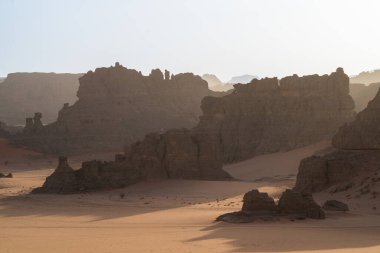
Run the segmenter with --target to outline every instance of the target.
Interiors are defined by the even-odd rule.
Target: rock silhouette
[[[283,192],[277,205],[275,203],[273,198],[269,197],[267,193],[262,193],[255,189],[244,194],[242,211],[224,214],[216,218],[216,221],[223,221],[233,223],[243,223],[252,222],[256,220],[273,220],[273,218],[279,218],[284,217],[292,219],[304,219],[308,218],[317,219],[325,219],[325,214],[319,205],[314,200],[311,194],[307,194],[288,189]]]
[[[98,68],[94,72],[90,71],[79,79],[80,84],[77,94],[78,100],[74,105],[64,104],[63,108],[59,111],[57,120],[53,123],[45,126],[39,132],[27,131],[31,122],[27,122],[26,133],[16,138],[15,143],[28,146],[41,152],[62,154],[98,150],[120,150],[124,145],[129,144],[141,139],[150,132],[161,131],[169,129],[186,127],[190,128],[195,126],[201,113],[200,104],[202,97],[210,95],[224,95],[209,90],[206,82],[198,76],[188,73],[172,75],[167,71],[163,73],[157,69],[153,70],[148,77],[135,70],[128,69],[117,63],[116,65],[108,68]]]
[[[280,79],[275,78],[255,79],[249,84],[236,84],[233,93],[222,97],[207,97],[202,100],[202,113],[197,129],[215,137],[219,141],[224,163],[232,162],[247,159],[259,154],[283,151],[301,147],[329,138],[334,135],[341,125],[352,120],[355,116],[354,103],[349,94],[349,77],[339,68],[330,75],[319,76],[315,75],[299,77],[295,75]]]

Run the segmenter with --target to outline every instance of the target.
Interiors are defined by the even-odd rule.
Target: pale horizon
[[[351,76],[361,72],[380,68],[380,34],[376,33],[377,27],[377,11],[380,6],[380,2],[371,0],[361,1],[324,0],[320,1],[238,1],[156,1],[41,1],[5,0],[0,2],[0,28],[2,35],[0,42],[0,76],[5,77],[8,73],[25,72],[85,73],[98,67],[108,67],[119,61],[125,67],[139,70],[147,75],[154,68],[167,69],[173,73],[190,72],[201,75],[206,73],[214,74],[223,81],[228,81],[231,77],[248,74],[264,77],[331,73],[338,67],[343,67],[346,73]]]

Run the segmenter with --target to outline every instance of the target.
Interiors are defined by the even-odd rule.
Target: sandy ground
[[[5,142],[0,142],[0,151],[8,150],[7,156],[0,152],[0,172],[13,172],[14,178],[0,178],[0,252],[40,252],[169,252],[343,252],[380,252],[380,212],[372,208],[376,203],[368,197],[348,199],[353,211],[343,214],[327,213],[327,220],[320,220],[260,222],[249,224],[230,224],[213,222],[218,215],[240,209],[242,194],[253,188],[258,188],[278,198],[283,189],[294,186],[294,178],[282,176],[296,173],[299,159],[325,148],[326,144],[320,144],[286,153],[267,155],[253,159],[247,162],[228,166],[225,169],[235,175],[246,176],[250,181],[223,182],[197,181],[154,181],[144,182],[127,188],[97,193],[68,195],[29,195],[30,189],[42,184],[46,176],[50,174],[55,166],[56,158],[43,156],[26,150],[9,150]],[[315,197],[320,202],[333,196],[325,191]],[[80,156],[69,160],[76,166],[80,166]],[[8,160],[8,166],[3,163],[4,159]]]

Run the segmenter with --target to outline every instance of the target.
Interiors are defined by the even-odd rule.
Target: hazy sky
[[[363,70],[380,68],[380,23],[379,16],[380,0],[200,0],[102,0],[0,0],[0,76],[4,76],[8,73],[25,71],[56,72],[85,72],[100,66],[109,66],[117,61],[129,68],[134,68],[147,73],[153,68],[167,69],[174,72],[214,73],[224,80],[228,80],[232,75],[251,74],[262,76],[282,76],[292,74],[331,73],[338,66],[343,66],[348,74],[355,74]]]

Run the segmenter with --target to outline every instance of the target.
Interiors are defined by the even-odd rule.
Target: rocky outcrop
[[[256,220],[272,220],[275,218],[279,218],[284,217],[292,219],[304,219],[308,218],[317,219],[325,219],[325,214],[319,205],[314,200],[311,195],[294,191],[289,189],[283,192],[277,205],[275,203],[273,198],[269,197],[267,193],[261,193],[257,190],[253,190],[245,194],[243,200],[243,206],[241,211],[221,215],[215,220],[233,223],[243,223],[252,222]]]
[[[53,174],[46,178],[45,182],[42,187],[34,189],[31,193],[55,193],[66,194],[91,191],[101,189],[120,188],[140,181],[142,178],[141,174],[136,169],[124,166],[123,161],[117,160],[114,162],[90,161],[82,163],[82,167],[78,170],[75,170],[68,165],[66,157],[59,157],[59,164]]]
[[[299,167],[296,184],[294,189],[301,192],[317,192],[328,188],[333,185],[346,184],[341,187],[349,189],[352,185],[351,180],[356,177],[378,169],[380,168],[380,150],[370,150],[372,151],[364,150],[351,151],[343,150],[337,150],[328,154],[320,156],[313,156],[302,160]]]
[[[12,173],[4,174],[0,172],[0,178],[13,178],[13,177]]]
[[[115,161],[110,162],[92,161],[84,162],[79,170],[75,171],[68,166],[65,159],[61,157],[59,165],[53,174],[48,177],[42,187],[35,190],[35,193],[43,192],[54,193],[72,193],[86,191],[124,187],[142,180],[151,179],[192,179],[215,180],[231,180],[229,174],[223,171],[221,160],[216,150],[209,146],[207,141],[203,137],[208,138],[200,134],[184,129],[174,129],[162,134],[152,133],[147,135],[143,140],[132,145],[126,149],[123,155],[120,154],[115,156]]]
[[[234,93],[221,97],[206,97],[202,102],[202,108],[203,114],[197,127],[198,131],[213,135],[220,144],[224,162],[230,162],[247,159],[259,154],[288,150],[308,145],[330,137],[337,131],[340,126],[354,118],[354,103],[349,94],[349,77],[339,68],[333,74],[321,76],[315,75],[300,77],[295,75],[279,79],[275,78],[255,79],[247,85],[239,84],[235,85]]]
[[[352,97],[355,103],[355,112],[359,112],[366,108],[369,102],[374,99],[380,87],[380,83],[373,83],[368,85],[355,83],[351,83],[350,86],[350,94]]]
[[[324,219],[325,215],[320,206],[313,199],[311,194],[298,192],[293,190],[287,189],[282,195],[278,203],[278,207],[281,214],[291,216],[298,219],[310,218],[315,219]]]
[[[341,149],[356,150],[367,150],[380,149],[380,90],[374,99],[368,104],[367,108],[358,114],[353,122],[346,124],[339,129],[338,133],[334,136],[333,141],[333,145],[337,148]]]
[[[323,204],[322,208],[327,211],[339,211],[344,212],[349,211],[348,205],[340,201],[334,200],[328,200]]]
[[[337,150],[321,156],[310,157],[303,160],[300,165],[295,188],[298,191],[309,191],[313,192],[326,189],[333,185],[342,184],[339,190],[346,190],[353,187],[352,179],[375,171],[380,169],[380,90],[375,98],[368,104],[367,108],[358,114],[353,122],[348,123],[341,127],[337,133],[333,138],[332,144]]]
[[[278,210],[273,198],[269,197],[267,193],[262,193],[255,189],[244,194],[243,201],[242,211],[246,213],[251,213],[257,215],[262,215],[275,214],[279,211]]]
[[[82,76],[82,74],[66,74],[44,73],[10,73],[4,81],[0,83],[0,120],[11,125],[23,125],[26,117],[31,117],[36,112],[40,112],[44,115],[44,119],[46,123],[54,122],[57,118],[57,113],[64,103],[74,103],[77,99],[76,94],[79,84],[78,78]]]
[[[116,65],[108,68],[98,68],[94,72],[90,71],[79,79],[80,84],[77,95],[79,100],[73,105],[65,104],[59,112],[57,121],[44,127],[37,133],[21,135],[15,142],[43,152],[56,153],[78,152],[98,150],[119,150],[123,147],[141,139],[150,132],[164,131],[168,129],[185,127],[190,128],[195,126],[201,113],[200,107],[201,99],[205,96],[211,95],[220,96],[224,94],[210,91],[207,86],[207,82],[203,80],[198,76],[188,73],[172,75],[167,71],[163,73],[157,69],[153,70],[148,77],[135,70],[127,69],[116,62]]]

